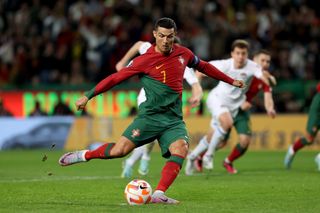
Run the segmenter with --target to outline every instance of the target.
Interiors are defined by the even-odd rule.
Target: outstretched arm
[[[118,71],[125,67],[133,57],[137,54],[138,54],[139,50],[139,49],[144,42],[143,41],[139,41],[135,43],[127,52],[116,65],[116,70]]]
[[[142,72],[132,68],[133,67],[127,67],[125,68],[124,68],[119,72],[113,74],[107,77],[101,81],[93,88],[85,93],[85,95],[77,100],[75,104],[76,104],[77,111],[78,110],[83,110],[90,99],[110,89],[121,82],[131,77],[132,76]]]
[[[198,64],[197,62],[196,69],[199,71],[207,75],[208,76],[218,80],[223,81],[227,83],[240,88],[244,88],[246,86],[244,82],[240,80],[235,80],[231,78],[225,74],[209,63],[204,61],[200,60]]]

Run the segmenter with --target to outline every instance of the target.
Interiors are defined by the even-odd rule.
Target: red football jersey
[[[251,102],[252,102],[252,99],[257,95],[260,90],[263,90],[265,92],[271,92],[271,87],[264,82],[262,80],[255,77],[254,77],[247,92],[246,93],[246,101]]]
[[[180,45],[173,45],[172,51],[169,54],[165,55],[155,51],[155,43],[146,53],[135,58],[129,67],[124,68],[118,72],[107,77],[96,85],[97,86],[86,94],[89,99],[108,90],[119,83],[137,74],[148,75],[149,77],[165,84],[173,90],[177,92],[181,95],[183,87],[183,75],[186,66],[195,68],[207,75],[218,80],[221,80],[227,83],[232,84],[234,80],[210,64],[201,60],[188,49]]]

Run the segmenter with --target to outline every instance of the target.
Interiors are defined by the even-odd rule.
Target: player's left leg
[[[161,174],[161,178],[155,191],[152,196],[152,202],[155,203],[160,203],[177,204],[180,202],[176,200],[168,197],[164,194],[166,191],[172,184],[178,175],[182,166],[184,160],[187,155],[188,151],[188,145],[186,141],[182,139],[178,139],[178,140],[172,143],[169,148],[171,155],[169,159],[166,163],[162,170]]]
[[[234,161],[244,155],[250,143],[251,137],[252,136],[242,134],[240,136],[239,134],[240,141],[232,150],[230,154],[227,156],[223,162],[223,165],[230,174],[236,174],[238,171],[234,168],[233,163]]]

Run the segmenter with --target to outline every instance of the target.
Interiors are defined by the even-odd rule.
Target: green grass
[[[67,167],[60,167],[56,161],[63,152],[37,150],[39,151],[8,151],[0,152],[0,212],[165,212],[238,212],[320,212],[319,194],[320,190],[320,173],[316,169],[314,158],[316,152],[302,151],[297,155],[290,171],[283,169],[283,152],[249,152],[235,164],[239,171],[238,175],[228,175],[222,167],[221,162],[226,155],[227,151],[217,152],[215,168],[211,173],[207,172],[190,177],[185,176],[183,171],[167,193],[167,195],[180,200],[181,204],[176,206],[158,205],[130,206],[126,204],[123,194],[124,189],[129,180],[120,178],[122,159],[112,160],[94,160],[90,162]],[[150,174],[142,178],[149,182],[153,188],[156,187],[165,160],[161,158],[159,153],[153,153]],[[48,157],[48,161],[42,162],[42,157],[46,153]],[[134,177],[139,177],[136,172]],[[48,173],[52,173],[51,177]]]

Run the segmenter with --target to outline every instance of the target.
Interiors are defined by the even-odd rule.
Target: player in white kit
[[[207,106],[212,115],[209,132],[201,139],[197,146],[188,156],[185,171],[187,175],[191,175],[192,173],[193,162],[199,154],[207,150],[203,157],[203,166],[208,169],[213,169],[213,165],[212,161],[214,152],[219,142],[223,140],[226,135],[231,129],[239,109],[246,99],[246,89],[240,89],[232,88],[220,81],[219,84],[212,90],[210,92],[207,99]],[[243,80],[248,85],[250,85],[251,81],[254,76],[268,83],[267,79],[263,75],[261,67],[253,61],[248,59],[249,44],[243,40],[235,40],[232,45],[231,52],[231,58],[224,60],[218,60],[210,61],[210,63],[215,66],[229,76],[235,78]]]
[[[142,146],[134,149],[130,157],[125,160],[121,177],[126,178],[131,177],[132,173],[132,169],[135,163],[140,159],[140,163],[138,171],[140,175],[146,175],[149,170],[150,153],[155,143],[155,142]],[[203,93],[202,89],[193,69],[186,67],[184,74],[184,78],[191,87],[192,89],[192,97],[188,101],[191,107],[195,107],[198,106],[201,100]],[[150,48],[152,44],[148,42],[138,41],[132,46],[121,60],[116,64],[116,68],[118,71],[125,66],[127,66],[129,61],[137,54],[143,54]],[[142,88],[139,93],[137,100],[138,106],[146,100],[145,90]],[[174,43],[180,43],[178,41]]]

